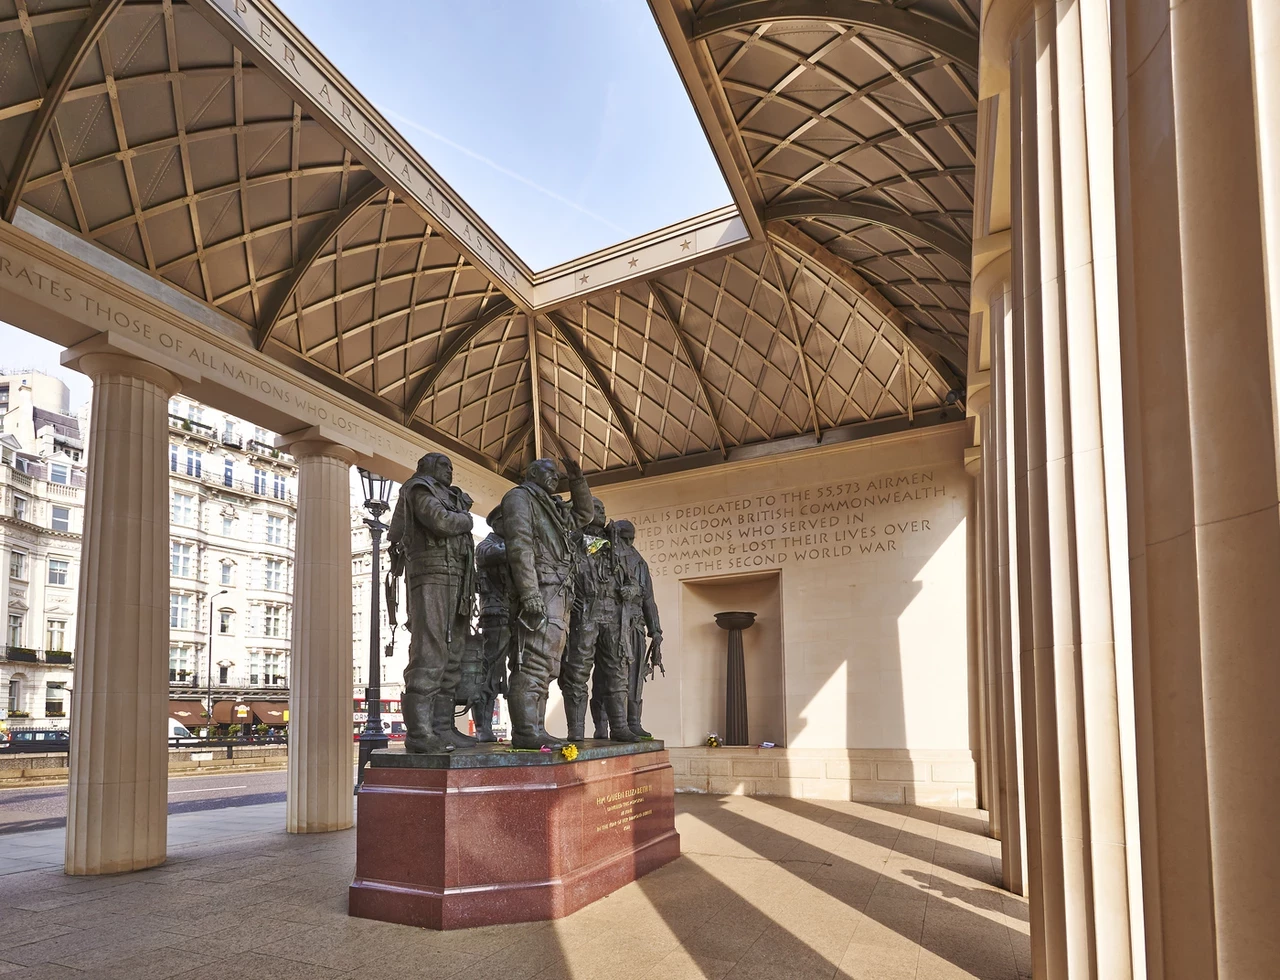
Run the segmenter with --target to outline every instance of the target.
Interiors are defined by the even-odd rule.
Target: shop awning
[[[251,721],[252,710],[250,702],[226,700],[215,702],[213,708],[213,719],[216,724],[240,724]]]
[[[199,701],[171,700],[169,704],[169,717],[190,729],[206,723],[204,703]]]
[[[287,723],[289,705],[287,701],[277,701],[266,702],[260,701],[251,703],[252,710],[259,723],[271,726],[282,726]]]

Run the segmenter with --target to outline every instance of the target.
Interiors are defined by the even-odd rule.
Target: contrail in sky
[[[521,183],[536,191],[597,221],[620,234],[626,234],[624,229],[602,216],[506,167],[432,130],[427,127],[384,106],[375,105],[379,112],[405,126],[412,128]]]

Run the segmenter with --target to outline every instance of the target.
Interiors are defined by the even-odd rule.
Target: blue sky
[[[634,0],[380,0],[355,5],[337,0],[276,0],[281,8],[535,271],[729,203],[731,198],[646,2]],[[38,369],[62,378],[71,387],[73,408],[89,399],[90,385],[85,376],[59,368],[57,346],[0,322],[5,367]]]
[[[635,0],[393,0],[355,5],[337,0],[276,0],[279,6],[535,271],[729,203],[729,193],[646,2]]]

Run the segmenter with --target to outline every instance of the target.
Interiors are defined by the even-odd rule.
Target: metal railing
[[[54,665],[72,665],[74,661],[73,652],[60,650],[56,651],[49,651],[41,649],[15,645],[0,646],[0,658],[13,663],[24,663]]]
[[[169,427],[197,435],[210,440],[218,440],[217,432],[212,426],[174,414],[169,414]]]
[[[210,751],[216,749],[225,749],[226,759],[234,759],[234,750],[267,746],[288,744],[285,734],[270,734],[263,736],[213,739],[193,738],[168,738],[168,749],[196,752]],[[0,742],[0,754],[69,754],[70,737],[62,738],[25,739],[12,737],[26,731],[54,731],[54,729],[27,728],[14,731],[9,739]]]

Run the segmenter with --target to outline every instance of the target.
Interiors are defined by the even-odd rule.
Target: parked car
[[[69,731],[54,729],[28,729],[26,730],[10,730],[7,741],[0,743],[0,748],[16,751],[66,751],[69,747]]]

